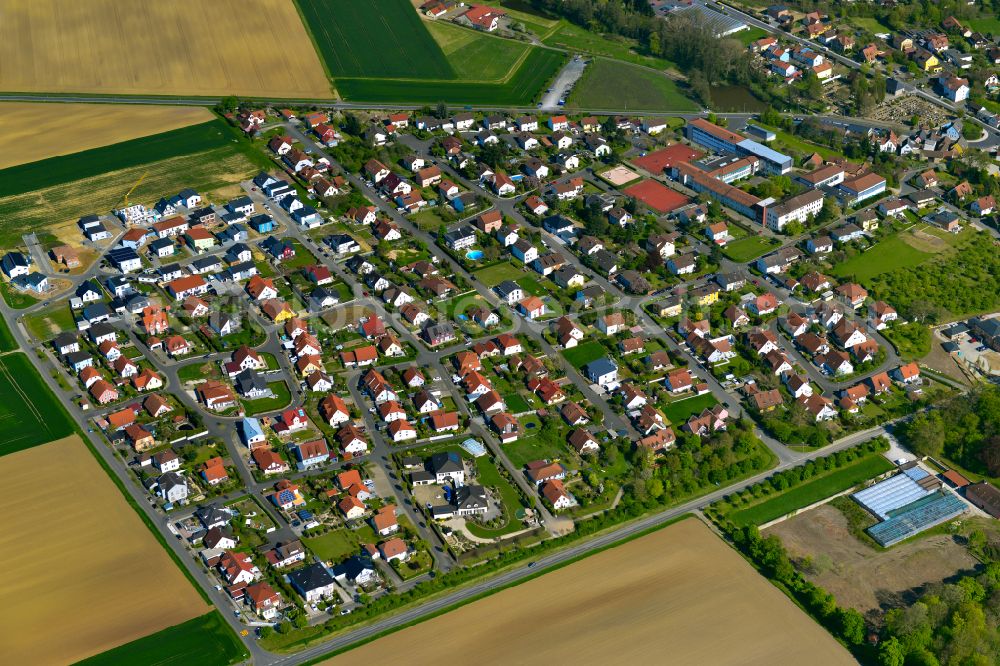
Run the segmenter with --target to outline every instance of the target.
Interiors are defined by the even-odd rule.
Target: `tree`
[[[945,427],[939,413],[935,411],[920,413],[914,416],[904,431],[908,442],[913,451],[922,456],[939,456],[943,450],[945,439]]]
[[[883,642],[879,648],[878,661],[880,666],[903,666],[905,660],[906,654],[901,643],[894,636],[888,640]]]
[[[837,621],[838,630],[843,639],[852,645],[861,645],[865,639],[865,622],[863,616],[856,610],[852,608],[848,608],[839,610]]]
[[[840,218],[842,212],[834,197],[825,197],[824,199],[822,208],[816,219],[817,223],[822,224],[826,224]]]
[[[446,103],[442,101],[437,104],[435,113],[436,117],[440,119],[444,119],[448,117],[448,107]]]

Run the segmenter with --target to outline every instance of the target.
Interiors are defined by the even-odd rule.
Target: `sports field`
[[[4,553],[5,584],[0,589],[0,604],[5,610],[3,651],[5,663],[70,664],[204,614],[210,609],[132,509],[77,435],[0,458],[0,504],[4,509],[0,546]]]
[[[347,660],[434,663],[443,654],[474,654],[481,663],[513,664],[530,663],[618,664],[633,663],[710,664],[714,666],[736,666],[808,663],[812,666],[856,664],[846,650],[697,519],[688,519],[447,613],[362,646],[348,653]],[[324,663],[337,664],[346,661],[341,657]]]
[[[630,111],[668,111],[689,112],[697,110],[698,106],[680,90],[674,80],[657,71],[606,58],[595,58],[587,68],[567,101],[568,108],[611,109],[624,107]]]
[[[295,0],[331,76],[449,79],[455,76],[443,52],[431,36],[409,0]]]
[[[689,198],[669,188],[658,181],[646,180],[626,188],[623,192],[627,195],[641,201],[653,210],[661,214],[670,212],[690,202]]]
[[[33,447],[58,438],[65,437],[74,431],[72,423],[62,407],[23,353],[18,352],[0,356],[0,431],[3,435],[0,445],[0,457]]]
[[[306,98],[331,98],[331,90],[321,62],[291,1],[287,0],[173,0],[169,2],[148,2],[144,0],[0,0],[0,90],[23,92],[90,92],[108,94],[197,95],[211,96],[230,95]]]
[[[436,103],[526,106],[532,103],[539,92],[556,74],[567,56],[561,52],[538,48],[530,50],[523,64],[504,83],[484,83],[460,81],[441,81],[404,79],[338,78],[336,84],[339,94],[348,100],[379,103],[410,102],[432,104]]]
[[[0,115],[3,119],[4,130],[0,138],[0,169],[62,155],[66,155],[205,122],[213,119],[212,113],[203,107],[132,105],[29,103],[8,102],[0,104]]]

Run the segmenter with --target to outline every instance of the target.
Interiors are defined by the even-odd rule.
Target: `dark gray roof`
[[[329,571],[321,563],[314,563],[288,573],[288,577],[289,581],[294,588],[303,594],[311,591],[329,586],[335,582]]]
[[[460,456],[454,452],[449,451],[447,452],[439,452],[432,455],[430,462],[430,469],[435,473],[448,473],[460,471],[464,469]]]
[[[472,509],[485,508],[487,505],[486,492],[482,485],[468,485],[458,488],[455,494],[455,500],[456,506],[460,509]]]

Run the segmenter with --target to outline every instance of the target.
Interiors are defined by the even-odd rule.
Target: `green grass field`
[[[532,49],[524,63],[506,82],[499,84],[440,80],[386,79],[364,78],[336,78],[336,88],[346,100],[379,103],[398,103],[433,104],[440,102],[459,105],[468,104],[525,106],[533,103],[538,93],[558,71],[566,57],[564,53],[545,49]]]
[[[873,277],[896,269],[912,267],[922,263],[934,255],[919,250],[906,243],[897,234],[880,242],[864,253],[858,254],[835,266],[831,272],[833,276],[844,278],[850,278],[862,284],[868,283]]]
[[[243,646],[217,610],[204,615],[78,662],[78,666],[135,666],[153,664],[160,666],[221,666],[238,662],[249,656]]]
[[[6,455],[73,434],[74,427],[68,415],[24,354],[17,352],[0,357],[0,428],[4,435],[3,442],[0,446],[0,455]]]
[[[478,473],[478,482],[485,486],[498,489],[509,520],[504,526],[496,529],[488,529],[468,520],[466,527],[473,534],[482,538],[491,538],[501,536],[522,529],[521,523],[513,517],[515,511],[522,506],[521,495],[499,471],[493,459],[487,455],[476,459],[475,463]]]
[[[15,340],[5,320],[0,317],[0,352],[6,352],[15,350],[18,348]]]
[[[887,32],[891,32],[890,28],[883,24],[876,17],[852,17],[847,20],[860,28],[873,34]]]
[[[460,80],[479,81],[501,81],[507,77],[531,47],[527,44],[466,29],[449,23],[437,22],[428,22],[426,28],[443,51],[456,75]]]
[[[593,361],[608,355],[607,350],[597,341],[592,340],[578,344],[576,347],[568,349],[562,351],[563,355],[569,363],[578,369]]]
[[[597,58],[589,65],[567,101],[568,107],[597,109],[626,107],[630,110],[671,111],[697,111],[697,105],[682,93],[675,82],[664,74],[618,61]]]
[[[8,197],[135,166],[191,153],[226,146],[231,140],[231,133],[221,119],[208,122],[102,147],[7,168],[0,171],[0,197]]]
[[[274,394],[274,397],[251,400],[243,400],[241,401],[245,407],[247,416],[251,416],[279,410],[289,405],[291,397],[287,384],[283,381],[274,382],[267,384]]]
[[[730,242],[722,249],[722,253],[731,260],[736,262],[743,263],[753,260],[771,250],[777,244],[770,239],[762,236],[749,236],[742,239]]]
[[[613,36],[607,37],[562,20],[560,25],[543,38],[543,43],[550,46],[567,49],[572,52],[582,52],[662,70],[676,67],[672,62],[661,58],[641,55],[635,51],[636,42],[623,37]]]
[[[985,17],[963,20],[962,23],[975,31],[980,32],[985,34],[1000,35],[1000,17]]]
[[[769,34],[764,29],[756,27],[751,27],[729,36],[731,38],[740,41],[743,45],[748,46],[753,42],[759,39],[766,37]]]
[[[380,0],[376,3],[353,0],[295,0],[321,58],[331,76],[454,79],[455,75],[444,53],[428,32],[412,4],[407,0]]]
[[[38,340],[45,341],[64,331],[71,331],[76,329],[72,311],[64,301],[50,306],[25,317],[24,323],[29,332]]]
[[[516,393],[512,393],[502,396],[507,406],[508,411],[515,414],[526,412],[530,410],[530,406],[522,396]]]
[[[705,394],[688,398],[671,403],[662,411],[672,424],[678,425],[682,424],[688,420],[692,415],[700,414],[704,409],[710,408],[718,402],[710,392]]]
[[[352,531],[345,528],[332,531],[317,537],[303,538],[303,542],[316,556],[325,561],[338,562],[357,552],[359,547],[359,541]]]
[[[811,480],[750,507],[734,512],[728,517],[739,526],[752,524],[759,525],[783,516],[797,509],[807,506],[850,488],[863,481],[892,469],[894,465],[879,453],[873,453],[851,464]]]
[[[473,274],[477,279],[485,285],[491,288],[497,285],[504,280],[510,279],[517,281],[519,276],[517,274],[519,270],[508,262],[504,262],[489,267],[477,270]]]

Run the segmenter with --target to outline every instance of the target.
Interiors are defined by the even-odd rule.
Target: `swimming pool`
[[[483,251],[479,250],[470,250],[465,255],[467,259],[475,261],[480,260],[483,256]]]

